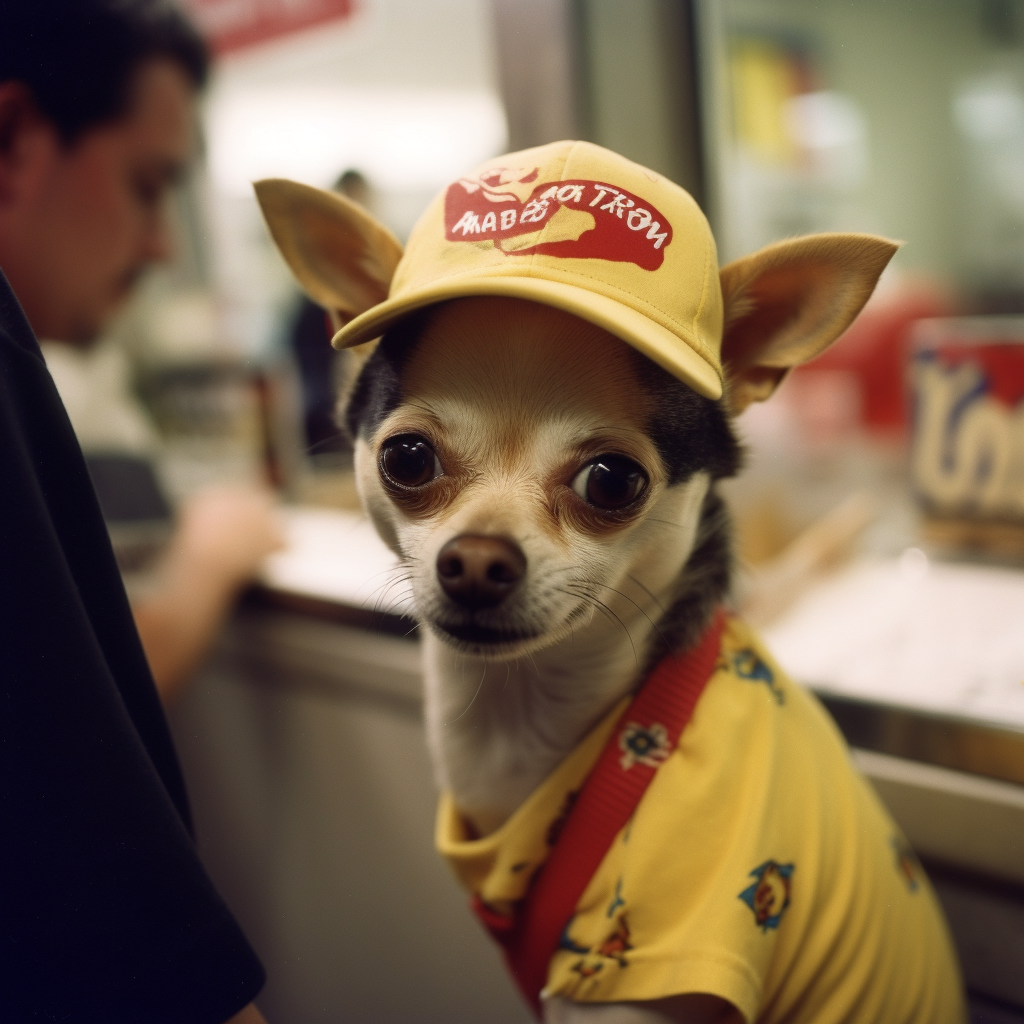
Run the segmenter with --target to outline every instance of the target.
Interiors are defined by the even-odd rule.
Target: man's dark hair
[[[71,144],[87,129],[114,119],[125,112],[130,102],[133,78],[141,63],[163,57],[178,64],[198,89],[206,82],[210,62],[205,44],[192,24],[171,0],[0,0],[0,83],[16,80],[29,87],[41,112],[52,121],[65,143]]]

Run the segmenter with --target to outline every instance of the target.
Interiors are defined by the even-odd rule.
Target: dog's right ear
[[[832,233],[799,237],[776,243],[721,268],[725,321],[721,356],[729,386],[728,391],[730,412],[736,416],[752,402],[768,398],[792,368],[819,355],[849,327],[871,295],[881,273],[901,244],[875,235]]]
[[[329,312],[336,328],[387,298],[394,271],[402,255],[402,246],[390,231],[359,206],[343,196],[284,179],[265,179],[253,185],[272,237],[305,293]]]

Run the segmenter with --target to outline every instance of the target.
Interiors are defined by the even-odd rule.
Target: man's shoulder
[[[42,357],[36,339],[21,307],[1,268],[0,270],[0,343],[6,348],[14,348],[35,356],[41,361]]]

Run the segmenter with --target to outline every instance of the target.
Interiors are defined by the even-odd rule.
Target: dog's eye
[[[639,465],[626,457],[611,454],[601,456],[583,468],[573,480],[572,487],[575,492],[590,504],[603,510],[620,510],[633,502],[645,491],[648,481],[647,475]]]
[[[433,448],[419,435],[402,435],[387,440],[382,446],[379,461],[381,471],[387,480],[399,486],[408,488],[423,486],[443,474],[443,470]]]

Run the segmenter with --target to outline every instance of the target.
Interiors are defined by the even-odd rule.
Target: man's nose
[[[148,225],[140,247],[140,262],[147,264],[168,262],[175,253],[175,247],[173,233],[167,212],[162,209],[152,217]]]
[[[439,552],[436,564],[438,580],[445,593],[456,603],[466,608],[475,610],[495,607],[502,603],[517,586],[525,575],[527,565],[526,558],[519,546],[507,539],[491,536],[466,534],[452,539]]]

